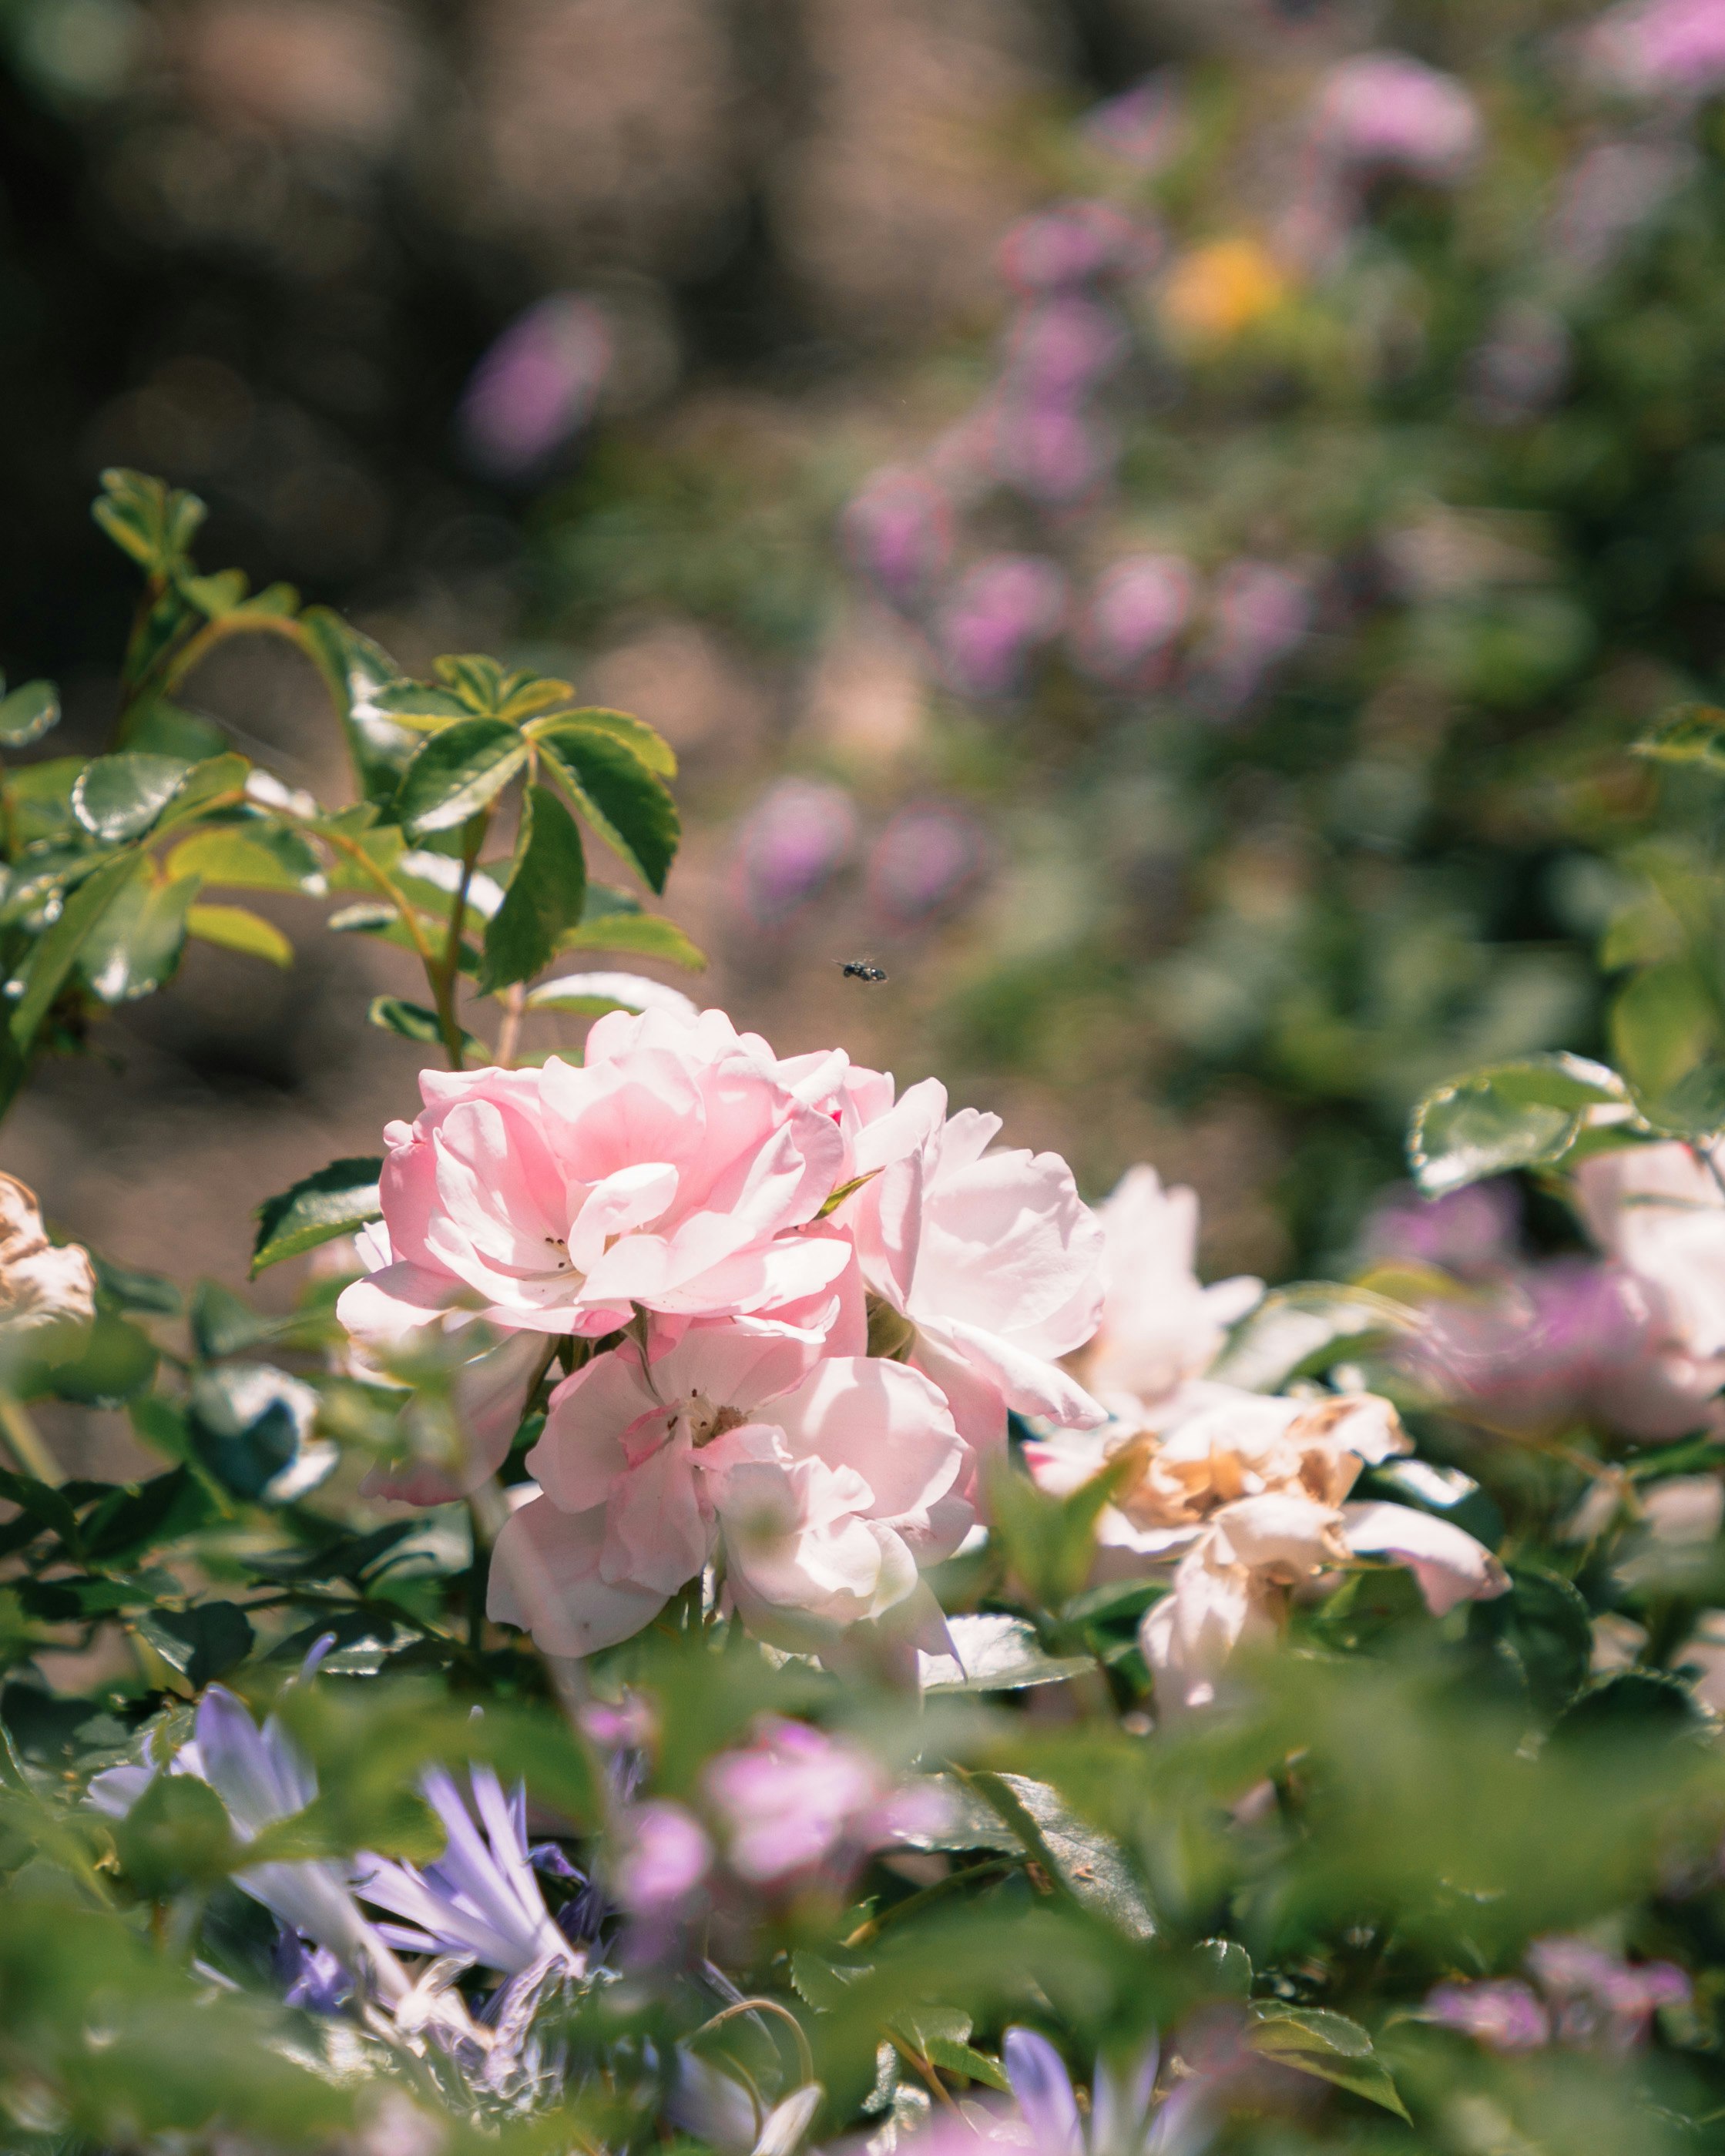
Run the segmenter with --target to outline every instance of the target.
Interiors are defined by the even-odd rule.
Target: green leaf
[[[1689,1138],[1711,1138],[1725,1127],[1725,1035],[1717,1007],[1692,963],[1680,958],[1651,965],[1630,979],[1614,1001],[1608,1022],[1611,1045],[1641,1113],[1657,1130]]]
[[[189,911],[201,884],[195,875],[157,884],[146,860],[139,860],[131,878],[118,891],[85,940],[79,955],[79,968],[93,993],[105,1004],[115,1005],[151,993],[170,978],[178,966],[186,939]]]
[[[1040,1488],[1029,1476],[1002,1460],[988,1478],[994,1530],[1014,1573],[1040,1607],[1056,1608],[1066,1602],[1085,1585],[1093,1564],[1096,1522],[1110,1497],[1132,1470],[1132,1462],[1122,1457],[1068,1495],[1057,1496]]]
[[[450,721],[470,716],[469,707],[453,691],[412,680],[388,684],[375,691],[371,701],[377,710],[421,728],[439,728]]]
[[[922,1688],[928,1694],[969,1693],[1010,1691],[1066,1681],[1096,1667],[1089,1655],[1055,1657],[1045,1652],[1029,1621],[1005,1614],[956,1615],[947,1621],[957,1657],[918,1654]]]
[[[1409,1157],[1416,1183],[1427,1197],[1442,1196],[1476,1181],[1515,1169],[1558,1162],[1572,1147],[1593,1108],[1602,1106],[1622,1108],[1628,1105],[1627,1092],[1615,1071],[1586,1059],[1560,1052],[1483,1069],[1437,1087],[1415,1109],[1409,1141]]]
[[[75,1512],[62,1491],[31,1476],[0,1470],[0,1497],[18,1507],[58,1537],[69,1549],[77,1552],[80,1547]]]
[[[161,1771],[114,1830],[116,1850],[126,1874],[147,1899],[162,1901],[187,1888],[207,1888],[228,1875],[240,1861],[240,1851],[221,1800],[209,1786],[196,1776]]]
[[[1373,1290],[1321,1282],[1300,1282],[1271,1292],[1240,1322],[1208,1375],[1216,1381],[1259,1392],[1276,1392],[1296,1376],[1312,1375],[1374,1342],[1413,1330],[1420,1322],[1418,1313]]]
[[[270,1265],[305,1252],[380,1218],[379,1178],[382,1164],[381,1158],[364,1157],[340,1159],[295,1183],[289,1189],[264,1201],[257,1209],[259,1225],[250,1268],[253,1278]]]
[[[1010,2084],[999,2062],[967,2044],[937,2035],[927,2041],[923,2053],[932,2066],[964,2076],[1003,2092],[1010,2093]]]
[[[158,827],[157,835],[163,835],[201,819],[217,803],[227,808],[236,805],[235,797],[242,795],[252,767],[247,759],[237,752],[227,751],[196,764],[181,789],[167,806]]]
[[[1468,1639],[1511,1657],[1526,1680],[1530,1698],[1543,1713],[1558,1713],[1588,1681],[1594,1645],[1590,1611],[1582,1596],[1568,1581],[1536,1568],[1512,1567],[1510,1591],[1488,1602],[1473,1603],[1468,1614]]]
[[[116,740],[116,746],[127,750],[179,758],[196,763],[215,757],[227,750],[227,737],[219,726],[203,716],[187,711],[163,696],[146,694],[127,705]]]
[[[326,886],[321,863],[311,844],[299,833],[260,819],[242,824],[215,826],[199,830],[176,844],[163,864],[170,877],[196,873],[208,884],[244,889],[321,895]]]
[[[155,1343],[141,1327],[110,1312],[100,1311],[77,1356],[64,1361],[29,1367],[17,1380],[20,1395],[28,1399],[55,1398],[98,1406],[113,1406],[126,1402],[146,1388],[153,1379],[160,1357]]]
[[[41,738],[58,722],[61,715],[57,690],[53,683],[42,679],[23,684],[0,700],[0,747],[13,748],[25,747]]]
[[[626,973],[606,972],[564,976],[531,990],[526,999],[527,1009],[595,1017],[618,1008],[639,1012],[652,1009],[670,1009],[691,1018],[697,1014],[697,1005],[679,991],[661,983]]]
[[[145,1549],[179,1540],[210,1521],[214,1509],[206,1486],[184,1467],[177,1467],[135,1486],[116,1490],[97,1504],[83,1524],[82,1537],[86,1562],[94,1565],[110,1565],[136,1559]]]
[[[638,911],[618,911],[586,919],[560,938],[559,952],[594,949],[617,951],[661,960],[691,971],[705,969],[707,957],[670,921]]]
[[[185,921],[187,932],[196,938],[263,960],[284,969],[292,967],[295,954],[292,944],[275,925],[246,909],[236,906],[192,905]]]
[[[114,844],[136,837],[149,829],[186,781],[194,767],[179,758],[126,752],[97,758],[87,765],[72,791],[71,805],[77,821],[95,837]]]
[[[102,1301],[118,1308],[170,1317],[178,1316],[185,1306],[178,1288],[166,1276],[136,1268],[126,1267],[92,1250],[90,1256]]]
[[[1564,1712],[1552,1728],[1552,1745],[1596,1746],[1603,1757],[1620,1756],[1623,1748],[1681,1736],[1703,1727],[1703,1718],[1688,1687],[1678,1678],[1660,1671],[1628,1670],[1609,1675],[1583,1691]]]
[[[396,819],[413,837],[456,828],[489,804],[526,762],[529,747],[516,730],[496,719],[475,717],[456,721],[428,738],[404,773],[394,806]]]
[[[158,478],[123,468],[110,468],[100,475],[104,492],[92,506],[92,517],[109,537],[144,569],[155,574],[166,574],[181,564],[208,511],[196,495],[170,488]]]
[[[1245,2034],[1249,2048],[1280,2065],[1327,2081],[1412,2123],[1388,2070],[1375,2053],[1368,2032],[1346,2016],[1328,2010],[1297,2009],[1266,2003],[1255,2008]]]
[[[61,914],[37,943],[23,972],[23,989],[10,1020],[11,1037],[19,1048],[28,1048],[79,957],[81,947],[131,879],[136,863],[136,856],[126,853],[108,862],[85,880],[66,901]]]
[[[636,870],[652,890],[661,893],[678,846],[681,829],[675,805],[660,779],[642,762],[633,749],[604,730],[559,726],[538,737],[552,769],[561,775],[576,805],[601,838]]]
[[[256,1312],[222,1284],[206,1278],[198,1281],[193,1292],[190,1315],[193,1341],[198,1358],[208,1361],[218,1360],[255,1346],[279,1332],[283,1321]]]
[[[630,749],[647,769],[667,779],[677,776],[678,765],[675,752],[660,734],[632,714],[600,707],[585,707],[560,713],[555,719],[537,719],[523,728],[535,740],[562,728],[578,726],[608,734]]]
[[[1047,1784],[1018,1774],[978,1772],[969,1778],[973,1785],[1018,1837],[1026,1853],[1076,1901],[1100,1914],[1129,1938],[1144,1941],[1156,1935],[1156,1920],[1119,1844],[1077,1815],[1058,1792]]]
[[[188,1426],[196,1455],[222,1486],[239,1496],[254,1499],[279,1496],[300,1460],[316,1408],[316,1397],[306,1386],[266,1364],[228,1362],[204,1369],[193,1381],[187,1398]]]
[[[265,1827],[246,1847],[248,1863],[341,1860],[361,1851],[420,1864],[431,1863],[444,1853],[448,1836],[430,1806],[416,1792],[398,1789],[367,1794],[363,1808],[340,1801],[333,1792],[323,1794],[296,1814]]]
[[[424,1046],[441,1049],[444,1044],[436,1012],[395,997],[382,995],[373,999],[367,1010],[369,1023]],[[483,1064],[490,1060],[490,1050],[477,1037],[464,1029],[461,1034],[465,1054]]]
[[[1701,703],[1687,703],[1676,707],[1657,723],[1652,732],[1632,746],[1630,753],[1652,759],[1678,763],[1698,763],[1725,773],[1725,710]]]
[[[350,750],[368,802],[381,805],[393,798],[403,773],[419,744],[418,732],[381,708],[377,700],[382,691],[403,681],[401,670],[382,648],[327,608],[312,607],[300,615],[297,628],[305,648],[322,675],[343,725]]]
[[[186,575],[178,578],[178,588],[186,598],[212,619],[230,615],[244,600],[249,582],[244,572],[236,567],[204,576]]]
[[[243,1609],[230,1601],[204,1601],[178,1613],[159,1609],[140,1621],[140,1628],[168,1665],[183,1676],[194,1689],[198,1691],[244,1661],[250,1652],[256,1635]]]
[[[485,927],[483,968],[477,986],[482,994],[531,978],[544,968],[557,948],[559,937],[580,919],[585,896],[585,860],[579,832],[559,800],[543,788],[533,787],[524,793],[512,874],[502,901]]]

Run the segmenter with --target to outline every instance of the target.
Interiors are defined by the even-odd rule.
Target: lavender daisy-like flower
[[[491,1768],[477,1763],[469,1768],[472,1811],[448,1771],[434,1768],[422,1778],[421,1789],[444,1828],[449,1842],[444,1856],[425,1867],[369,1856],[355,1860],[355,1890],[368,1902],[401,1920],[378,1927],[389,1943],[411,1952],[459,1955],[513,1977],[545,1961],[562,1965],[572,1974],[585,1973],[586,1955],[568,1940],[550,1915],[531,1861],[526,1835],[525,1789],[519,1784],[507,1797]]]

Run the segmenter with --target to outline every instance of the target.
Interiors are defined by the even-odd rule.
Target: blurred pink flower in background
[[[1069,405],[1051,400],[998,407],[993,439],[993,464],[998,475],[1033,500],[1052,505],[1067,505],[1094,491],[1111,470],[1118,453],[1115,430]]]
[[[705,1879],[712,1864],[712,1845],[701,1825],[684,1806],[671,1801],[655,1800],[637,1806],[626,1815],[622,1847],[613,1863],[610,1886],[617,1902],[633,1915],[651,1918],[665,1917],[682,1907]]]
[[[1320,157],[1360,172],[1394,171],[1432,182],[1453,181],[1465,172],[1479,148],[1482,132],[1480,112],[1471,94],[1459,80],[1402,53],[1386,50],[1351,57],[1332,69],[1318,95],[1314,116],[1314,143]]]
[[[1463,1278],[1491,1274],[1514,1257],[1517,1248],[1521,1213],[1519,1194],[1512,1178],[1502,1178],[1476,1183],[1435,1199],[1423,1199],[1411,1184],[1397,1186],[1379,1200],[1365,1223],[1362,1240],[1367,1256],[1374,1260],[1400,1260],[1440,1267]]]
[[[1704,97],[1725,81],[1725,6],[1721,0],[1629,0],[1601,17],[1586,33],[1586,49],[1594,74],[1612,85],[1637,95],[1675,96],[1686,100]]]
[[[983,697],[1008,696],[1023,686],[1031,654],[1054,638],[1065,621],[1067,603],[1066,578],[1055,562],[1042,556],[1004,553],[984,557],[965,573],[940,611],[935,632],[948,679],[959,693]]]
[[[1158,70],[1130,89],[1091,108],[1081,123],[1083,135],[1092,146],[1147,175],[1162,169],[1181,146],[1185,133],[1185,109],[1177,83],[1169,71]]]
[[[758,1884],[780,1885],[825,1871],[842,1876],[870,1851],[906,1835],[937,1834],[947,1824],[951,1808],[938,1789],[896,1787],[871,1758],[855,1744],[798,1722],[768,1717],[747,1748],[721,1753],[709,1763],[703,1778],[704,1794],[726,1828],[727,1861],[742,1878]]]
[[[1125,325],[1111,308],[1091,298],[1076,294],[1063,294],[1023,309],[1017,316],[1008,336],[1004,379],[1009,392],[1034,400],[1062,400],[1077,398],[1119,367],[1131,341]]]
[[[1422,2018],[1476,2039],[1488,2048],[1502,2053],[1541,2049],[1551,2041],[1550,2017],[1532,1987],[1520,1978],[1439,1985],[1425,1998]]]
[[[560,291],[535,304],[504,331],[480,360],[464,391],[458,413],[459,433],[474,464],[497,478],[511,479],[531,473],[591,420],[614,358],[614,338],[605,312],[595,300],[578,293]]]
[[[1689,1978],[1676,1964],[1664,1961],[1633,1964],[1576,1937],[1553,1936],[1533,1941],[1525,1959],[1538,1987],[1516,1978],[1440,1984],[1426,1997],[1422,2018],[1472,2036],[1491,2051],[1514,2052],[1541,2049],[1554,2041],[1568,2048],[1621,2057],[1644,2041],[1652,2016],[1660,2006],[1686,2004],[1692,1994]]]
[[[841,519],[841,536],[846,555],[857,572],[893,605],[907,610],[924,599],[947,564],[952,551],[952,508],[947,495],[931,479],[901,467],[887,467],[874,474],[849,504]]]
[[[978,816],[952,803],[926,803],[908,805],[894,814],[877,838],[869,855],[867,880],[871,906],[890,926],[901,929],[919,927],[952,910],[970,895],[987,870],[989,851],[987,833]]]
[[[737,836],[732,874],[738,901],[751,920],[764,928],[780,926],[824,889],[835,874],[852,860],[858,843],[858,817],[850,793],[837,783],[789,778],[773,785],[745,818]]]
[[[1103,201],[1076,200],[1041,212],[1014,225],[1001,244],[1001,266],[1009,282],[1021,291],[1053,290],[1079,285],[1135,264],[1145,239],[1144,228],[1115,204]]]
[[[1312,579],[1303,572],[1263,561],[1240,559],[1230,563],[1218,578],[1211,596],[1208,634],[1195,663],[1193,687],[1195,701],[1218,717],[1230,716],[1250,701],[1272,669],[1297,649],[1308,634],[1315,603]]]
[[[1076,639],[1079,662],[1091,675],[1113,686],[1145,690],[1162,685],[1171,671],[1178,641],[1191,617],[1197,596],[1197,580],[1190,565],[1181,556],[1144,553],[1116,562],[1099,578],[1080,622]]]

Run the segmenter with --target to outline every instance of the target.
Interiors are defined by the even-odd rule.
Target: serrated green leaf
[[[140,861],[83,942],[78,958],[79,969],[93,994],[110,1006],[139,998],[159,988],[177,969],[186,940],[189,912],[200,886],[196,875],[157,883],[146,861]]]
[[[295,954],[291,942],[275,925],[248,910],[236,906],[193,905],[185,919],[187,932],[194,937],[266,962],[285,969],[292,967]]]
[[[341,722],[352,756],[368,803],[382,805],[393,797],[401,775],[420,742],[418,732],[380,709],[375,699],[382,690],[403,680],[402,670],[382,648],[327,608],[312,607],[300,614],[295,634],[323,678]]]
[[[536,720],[523,729],[535,739],[568,726],[608,733],[629,747],[648,769],[667,779],[676,777],[678,767],[676,756],[670,743],[655,730],[630,713],[600,707],[584,707],[560,713],[556,718]]]
[[[1009,2095],[1012,2087],[999,2062],[966,2043],[937,2036],[930,2039],[922,2051],[931,2065],[945,2071],[963,2076]]]
[[[448,722],[471,716],[468,706],[450,690],[418,681],[403,680],[378,687],[370,699],[375,709],[421,730],[440,728]]]
[[[1324,2010],[1304,2010],[1266,2005],[1254,2010],[1245,2038],[1250,2050],[1279,2064],[1332,2082],[1412,2123],[1388,2070],[1375,2053],[1368,2032],[1348,2017]]]
[[[236,824],[221,825],[198,830],[177,843],[167,855],[163,865],[170,877],[196,873],[208,884],[246,889],[321,895],[326,883],[316,851],[300,833],[260,819]]]
[[[250,1268],[253,1277],[269,1266],[305,1252],[381,1218],[379,1181],[382,1163],[380,1157],[341,1159],[291,1185],[289,1189],[264,1201],[257,1209],[259,1225]]]
[[[1512,1566],[1509,1593],[1472,1605],[1468,1613],[1468,1638],[1497,1652],[1507,1650],[1524,1677],[1533,1703],[1545,1713],[1558,1713],[1588,1680],[1594,1645],[1591,1615],[1584,1599],[1568,1580],[1535,1567]]]
[[[247,1658],[255,1640],[254,1630],[241,1607],[231,1602],[209,1599],[178,1612],[158,1610],[140,1621],[139,1628],[164,1660],[198,1691]]]
[[[37,942],[23,972],[21,993],[10,1020],[11,1038],[18,1047],[27,1049],[80,956],[82,947],[129,883],[136,865],[136,857],[128,853],[116,856],[91,875],[66,901],[62,913]]]
[[[1586,1059],[1559,1052],[1489,1067],[1448,1082],[1429,1093],[1415,1108],[1409,1142],[1409,1163],[1420,1188],[1429,1198],[1443,1195],[1478,1180],[1518,1168],[1558,1162],[1574,1144],[1593,1108],[1627,1106],[1628,1093],[1615,1071]]]
[[[618,911],[586,918],[561,937],[557,949],[563,953],[583,950],[614,951],[664,961],[690,971],[704,969],[708,963],[706,956],[680,928],[670,921],[639,911]]]
[[[16,748],[28,746],[44,737],[59,721],[60,708],[57,689],[52,682],[38,679],[20,685],[0,700],[0,747]]]
[[[95,837],[112,844],[138,837],[151,828],[191,774],[193,766],[177,758],[124,752],[95,759],[86,766],[72,790],[71,806],[77,822]]]
[[[1015,1774],[979,1772],[968,1777],[971,1786],[997,1811],[1003,1823],[1016,1835],[1025,1853],[1079,1902],[1100,1914],[1130,1938],[1143,1940],[1156,1935],[1155,1918],[1121,1847],[1106,1834],[1080,1816],[1057,1790],[1046,1783]]]
[[[957,1656],[918,1654],[918,1667],[922,1690],[930,1694],[973,1693],[1011,1691],[1064,1681],[1096,1667],[1089,1655],[1051,1656],[1041,1646],[1034,1627],[1027,1620],[1001,1613],[954,1616],[947,1621]]]
[[[490,803],[527,762],[528,745],[515,729],[494,718],[475,717],[455,721],[428,738],[404,773],[394,806],[397,820],[413,837],[456,828]]]
[[[369,1023],[426,1047],[441,1048],[444,1044],[436,1012],[395,997],[381,996],[373,999],[367,1012]],[[461,1035],[465,1053],[483,1063],[490,1055],[485,1045],[464,1029]]]
[[[110,538],[141,567],[155,574],[167,574],[180,565],[208,511],[196,495],[170,488],[157,477],[116,466],[100,475],[104,492],[92,506],[92,516]]]
[[[556,952],[560,937],[580,919],[585,896],[585,858],[579,833],[562,803],[543,787],[533,787],[524,793],[512,873],[502,901],[486,926],[479,990],[484,994],[531,978],[544,968]]]
[[[680,841],[680,826],[675,805],[661,780],[616,736],[598,728],[565,727],[560,725],[537,737],[549,766],[598,835],[637,870],[652,890],[661,893]]]

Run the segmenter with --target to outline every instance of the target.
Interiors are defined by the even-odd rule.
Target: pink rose
[[[999,1117],[966,1109],[948,1118],[945,1089],[932,1079],[919,1084],[855,1136],[851,1173],[871,1178],[834,1216],[851,1227],[867,1287],[916,1328],[908,1359],[942,1387],[962,1434],[979,1450],[1004,1441],[1007,1410],[1045,1417],[1063,1427],[1096,1427],[1106,1413],[1057,1363],[1091,1339],[1102,1311],[1104,1235],[1094,1213],[1080,1199],[1069,1167],[1055,1154],[988,1149],[1001,1127]]]
[[[831,1118],[790,1094],[763,1042],[739,1036],[722,1013],[706,1012],[696,1021],[658,1012],[608,1014],[590,1029],[584,1068],[552,1059],[542,1070],[422,1075],[424,1110],[414,1123],[390,1125],[381,1196],[394,1261],[344,1295],[339,1314],[359,1332],[379,1326],[387,1301],[424,1313],[463,1305],[505,1328],[598,1337],[626,1325],[634,1306],[686,1316],[754,1313],[805,1299],[831,1286],[850,1261],[842,1238],[808,1230],[841,1178],[845,1144]]]
[[[702,1783],[709,1803],[726,1829],[729,1863],[740,1877],[768,1886],[827,1869],[844,1872],[866,1852],[911,1833],[940,1830],[947,1823],[948,1809],[940,1792],[894,1788],[875,1763],[856,1745],[798,1722],[764,1719],[749,1747],[720,1753],[706,1768]]]
[[[941,1393],[915,1369],[866,1356],[817,1357],[803,1341],[715,1323],[691,1326],[645,1366],[633,1340],[597,1358],[557,1388],[543,1435],[527,1461],[543,1492],[514,1515],[499,1539],[492,1563],[491,1614],[529,1627],[548,1651],[581,1654],[631,1635],[720,1553],[732,1603],[756,1634],[800,1650],[831,1644],[843,1627],[892,1611],[938,1635],[944,1630],[917,1567],[949,1555],[972,1523],[971,1507],[952,1493],[968,1461]]]

